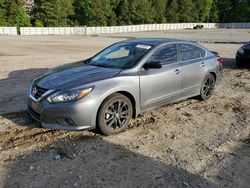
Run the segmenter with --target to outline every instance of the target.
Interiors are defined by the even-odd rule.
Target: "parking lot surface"
[[[250,69],[240,69],[236,67],[234,57],[239,47],[250,38],[250,30],[232,30],[231,37],[227,30],[184,30],[178,31],[133,33],[110,36],[32,36],[28,37],[18,36],[14,37],[0,36],[0,177],[0,187],[156,187],[248,187],[250,174]],[[39,124],[31,121],[26,114],[26,96],[29,85],[34,78],[43,73],[49,68],[90,57],[105,47],[113,43],[131,37],[159,37],[176,38],[197,41],[212,51],[217,51],[225,60],[224,79],[218,86],[213,97],[207,101],[201,101],[193,99],[165,106],[140,115],[137,119],[132,121],[128,130],[122,134],[106,137],[94,132],[74,132],[47,130],[40,128]]]

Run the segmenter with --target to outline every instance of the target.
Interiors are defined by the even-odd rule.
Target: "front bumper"
[[[28,104],[28,111],[31,116],[37,121],[41,122],[42,126],[45,128],[53,129],[76,130],[88,130],[96,128],[96,117],[98,106],[96,100],[88,96],[83,99],[75,102],[69,103],[63,103],[51,104],[45,99],[41,101],[35,101],[30,97],[28,97],[27,106]]]

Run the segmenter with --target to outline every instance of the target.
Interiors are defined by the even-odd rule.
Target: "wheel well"
[[[125,96],[131,101],[133,109],[132,118],[136,118],[136,103],[134,98],[132,94],[128,92],[124,91],[118,91],[120,92],[115,92],[121,94]]]
[[[132,104],[132,109],[133,107],[132,111],[133,110],[132,114],[132,118],[136,118],[136,103],[134,98],[132,94],[128,92],[124,91],[119,91],[114,93],[113,93],[106,97],[102,102],[103,103],[109,96],[113,94],[118,93],[125,96],[129,99]],[[100,105],[97,113],[98,115],[99,111],[101,105]]]
[[[124,91],[120,91],[113,93],[107,96],[102,102],[98,108],[98,110],[96,116],[96,128],[98,128],[97,120],[101,105],[102,105],[105,100],[113,94],[118,93],[125,96],[131,101],[132,105],[132,118],[135,119],[136,117],[136,103],[134,98],[132,94],[128,92]]]
[[[214,77],[216,82],[217,76],[214,72],[210,72],[210,75],[211,73]]]

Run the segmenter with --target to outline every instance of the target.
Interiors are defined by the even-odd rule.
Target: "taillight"
[[[218,66],[219,64],[221,69],[222,69],[224,65],[224,59],[222,57],[218,57],[217,60]]]

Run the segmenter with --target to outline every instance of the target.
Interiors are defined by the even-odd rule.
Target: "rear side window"
[[[149,61],[162,61],[160,62],[164,65],[173,63],[177,62],[177,50],[176,45],[169,45],[162,47],[155,52],[150,58]]]
[[[185,44],[181,44],[180,47],[181,56],[181,60],[184,61],[200,58],[201,57],[200,52],[200,48],[193,45]]]
[[[206,53],[206,51],[200,48],[199,48],[201,56],[201,57],[205,57]]]

